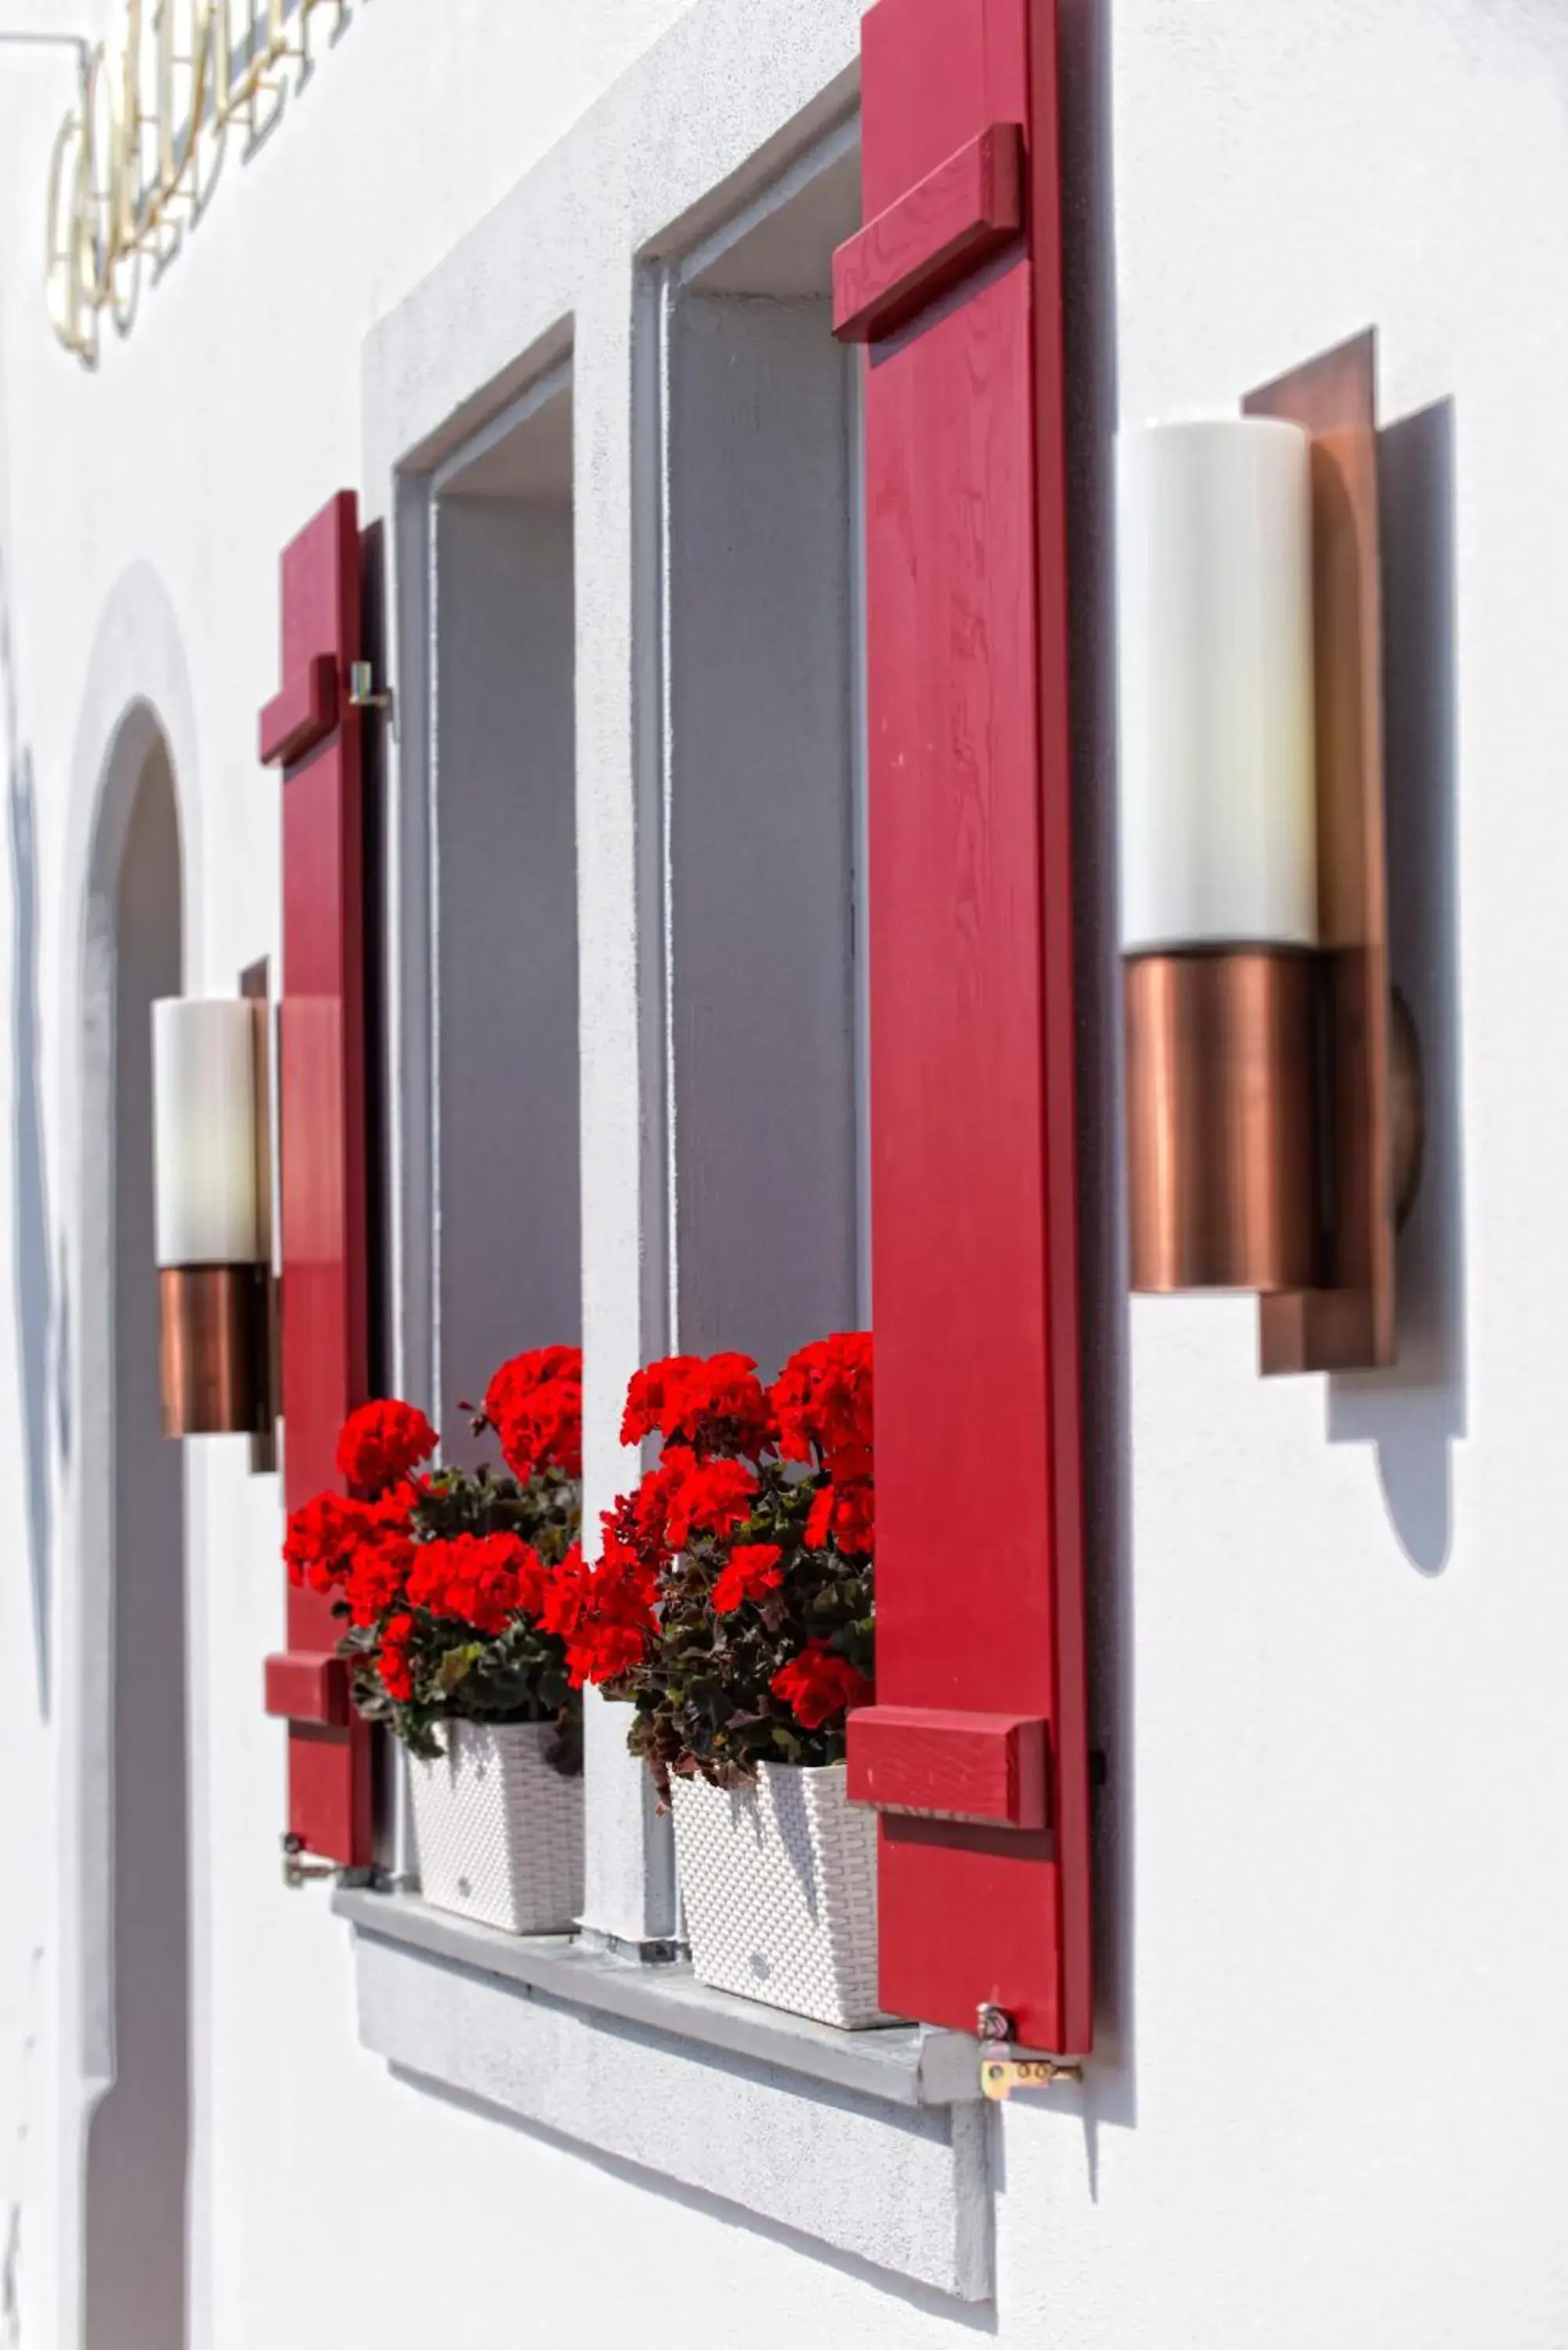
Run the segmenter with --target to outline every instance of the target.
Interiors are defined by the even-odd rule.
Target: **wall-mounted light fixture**
[[[162,1000],[153,1005],[156,1260],[161,1292],[161,1378],[164,1431],[172,1436],[237,1432],[262,1435],[270,1425],[270,1225],[265,1005],[244,998]]]
[[[1394,1359],[1394,1232],[1419,1170],[1419,1094],[1413,1035],[1388,978],[1374,337],[1365,336],[1250,398],[1241,416],[1125,432],[1118,452],[1123,910],[1132,1283],[1137,1290],[1239,1289],[1260,1293],[1264,1371],[1367,1367]]]

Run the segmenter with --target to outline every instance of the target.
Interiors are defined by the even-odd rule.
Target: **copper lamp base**
[[[1129,956],[1125,966],[1131,1275],[1134,1290],[1162,1293],[1218,1287],[1266,1294],[1310,1289],[1317,1278],[1321,1225],[1316,1110],[1315,958],[1290,949],[1227,949]]]
[[[223,1433],[262,1434],[267,1428],[270,1410],[268,1367],[268,1269],[257,1263],[160,1269],[161,1377],[163,1433],[173,1438]]]

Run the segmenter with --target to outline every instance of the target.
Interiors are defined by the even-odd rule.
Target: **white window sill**
[[[519,1939],[435,1909],[412,1896],[340,1888],[333,1909],[355,1927],[360,2041],[401,2073],[458,2091],[520,2118],[753,2212],[776,2225],[964,2302],[992,2297],[992,2207],[986,2116],[979,2095],[979,2043],[966,2036],[904,2025],[844,2033],[704,1988],[682,1963],[647,1966],[558,1939]]]

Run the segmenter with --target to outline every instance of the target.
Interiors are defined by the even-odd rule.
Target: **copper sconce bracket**
[[[262,1388],[259,1415],[261,1425],[250,1433],[250,1471],[253,1475],[275,1472],[278,1466],[277,1416],[281,1388],[281,1289],[275,1268],[274,1231],[275,1151],[272,1075],[275,1060],[270,958],[264,957],[247,966],[240,974],[239,992],[253,1006],[256,1027],[255,1051],[257,1191],[263,1218],[264,1289],[260,1305],[262,1323],[260,1337]]]
[[[1396,1358],[1395,1245],[1403,1193],[1407,1206],[1419,1174],[1419,1060],[1408,1012],[1394,1002],[1389,964],[1377,450],[1376,333],[1370,330],[1246,398],[1244,412],[1289,420],[1308,431],[1312,463],[1314,660],[1321,962],[1324,992],[1325,1119],[1329,1205],[1316,1285],[1261,1298],[1261,1367],[1265,1374],[1385,1367]]]

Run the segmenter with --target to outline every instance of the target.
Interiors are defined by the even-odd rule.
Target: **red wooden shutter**
[[[360,656],[360,542],[354,494],[339,492],[282,555],[282,691],[260,715],[260,758],[283,768],[283,965],[279,1087],[281,1179],[283,1470],[287,1507],[337,1484],[334,1455],[342,1419],[369,1394],[369,1298],[361,715],[348,702],[348,665]],[[355,1868],[372,1858],[370,1733],[351,1711],[345,1664],[335,1655],[338,1631],[325,1597],[293,1588],[287,1594],[287,1652],[266,1661],[266,1710],[289,1720],[289,1829],[305,1850]]]
[[[874,1300],[877,1350],[878,1702],[850,1721],[851,1793],[879,1805],[882,1997],[890,2010],[972,2031],[981,2003],[1004,2010],[1020,2043],[1057,2054],[1086,2052],[1092,2034],[1088,1790],[1085,1697],[1061,278],[1054,0],[877,0],[863,24],[863,230],[836,256],[836,326],[867,343],[866,415]]]

